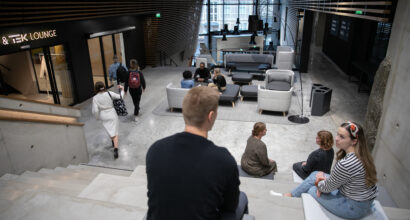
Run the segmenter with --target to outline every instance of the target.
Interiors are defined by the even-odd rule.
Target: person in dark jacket
[[[217,116],[219,96],[217,91],[208,87],[201,86],[190,89],[183,99],[183,115],[185,123],[184,131],[156,141],[149,149],[146,156],[146,165],[148,196],[148,208],[147,219],[171,220],[192,219],[241,219],[247,211],[247,199],[245,194],[239,191],[239,174],[235,160],[226,148],[217,146],[212,141],[208,140],[208,133],[212,128]]]
[[[244,154],[242,155],[241,162],[241,166],[244,171],[250,175],[259,177],[267,175],[273,172],[277,172],[277,166],[275,161],[268,158],[267,148],[265,144],[261,139],[265,135],[267,131],[265,123],[260,122],[255,123],[252,131],[252,135],[248,138],[247,143]]]
[[[211,77],[210,71],[205,67],[205,63],[203,62],[200,63],[200,68],[197,68],[194,75],[194,79],[195,81],[208,83],[208,81]]]
[[[319,146],[319,148],[311,153],[308,157],[307,161],[298,162],[293,164],[293,169],[302,179],[306,179],[313,171],[321,171],[328,174],[330,173],[331,168],[334,156],[334,151],[332,147],[334,143],[333,136],[329,131],[322,130],[317,133],[316,142]]]
[[[214,69],[214,76],[212,77],[213,83],[208,84],[208,86],[213,88],[217,88],[219,92],[221,92],[225,91],[226,87],[226,82],[225,78],[221,72],[219,68],[215,68],[217,69]]]
[[[134,116],[135,116],[134,120],[138,122],[138,116],[140,108],[140,101],[142,93],[145,89],[146,87],[146,83],[143,75],[141,71],[139,71],[139,68],[137,60],[131,58],[130,63],[130,67],[128,73],[128,80],[125,81],[125,86],[124,90],[126,95],[128,89],[128,87],[133,101],[134,107]]]

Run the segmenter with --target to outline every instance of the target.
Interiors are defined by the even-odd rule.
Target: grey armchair
[[[277,47],[276,56],[276,61],[274,67],[278,69],[291,70],[292,70],[294,59],[294,51],[291,47],[285,46],[279,46]]]
[[[265,83],[265,88],[262,88],[259,84],[258,89],[258,104],[257,108],[261,114],[263,110],[276,111],[283,112],[283,115],[286,116],[286,112],[288,112],[290,107],[292,95],[294,88],[293,84],[294,72],[289,70],[268,70],[266,74]]]
[[[188,93],[189,89],[183,88],[179,88],[175,87],[174,88],[172,83],[169,83],[166,88],[168,104],[169,107],[171,112],[172,112],[174,108],[177,108],[182,109],[182,106],[183,100],[186,94]]]

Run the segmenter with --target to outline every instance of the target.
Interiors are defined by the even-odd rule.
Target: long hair
[[[352,140],[357,139],[357,143],[355,147],[355,154],[361,161],[364,167],[365,171],[365,177],[366,185],[370,187],[376,184],[378,180],[377,179],[377,174],[373,159],[369,150],[367,144],[362,126],[357,123],[353,122],[349,123],[344,123],[340,126],[342,127],[348,131],[349,135]],[[340,149],[337,153],[337,160],[339,160],[345,157],[346,156],[346,152],[344,150]],[[353,133],[352,128],[353,130],[352,125],[357,127],[358,131],[357,130],[356,137]]]

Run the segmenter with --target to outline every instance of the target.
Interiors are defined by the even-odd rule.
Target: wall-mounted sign
[[[10,45],[20,44],[26,42],[34,41],[39,40],[53,38],[57,37],[57,33],[55,29],[50,29],[52,30],[40,31],[25,33],[17,33],[13,34],[3,35],[1,37],[0,43],[5,46]]]
[[[332,35],[337,37],[339,32],[339,17],[337,16],[332,16],[331,22],[330,33]]]
[[[350,27],[350,21],[345,19],[342,19],[340,25],[339,38],[343,40],[348,41],[349,37]]]

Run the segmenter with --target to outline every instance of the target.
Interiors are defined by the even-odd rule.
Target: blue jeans
[[[314,198],[325,208],[330,212],[337,216],[344,218],[351,219],[355,219],[364,217],[372,213],[373,200],[367,201],[356,201],[342,195],[338,189],[329,193],[322,193],[318,198],[316,194],[317,188],[314,184],[316,177],[317,171],[310,174],[302,183],[291,192],[293,197],[300,197],[302,193],[308,193]],[[327,178],[330,176],[326,173],[325,176]]]

